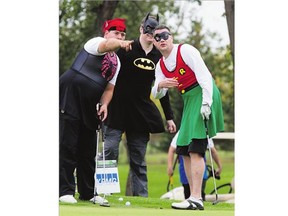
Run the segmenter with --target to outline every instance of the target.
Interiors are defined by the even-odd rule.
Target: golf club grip
[[[207,119],[205,118],[204,120],[205,130],[207,138],[209,138],[208,130]]]
[[[177,157],[175,159],[173,166],[173,172],[174,172],[177,162],[179,158],[179,155],[177,155]]]
[[[102,125],[102,115],[100,116],[98,116],[98,114],[99,111],[101,106],[101,103],[97,103],[96,106],[97,117],[98,117],[99,121],[97,128],[99,131],[101,129]]]

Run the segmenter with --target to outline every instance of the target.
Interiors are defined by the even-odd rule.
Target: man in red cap
[[[96,131],[101,120],[104,121],[107,116],[107,107],[112,97],[116,81],[120,68],[120,62],[118,57],[114,51],[121,48],[127,51],[131,49],[131,45],[132,41],[125,40],[126,32],[125,19],[116,18],[111,20],[106,21],[103,26],[103,37],[95,37],[87,41],[72,65],[60,78],[59,98],[60,102],[59,109],[60,126],[59,167],[59,201],[69,203],[78,203],[74,197],[75,193],[75,181],[73,173],[76,167],[77,177],[77,183],[80,200],[85,200],[96,201],[96,203],[104,203],[108,201],[99,196],[94,196],[94,180],[96,145],[97,136]],[[102,103],[101,109],[96,110],[96,104]],[[99,116],[104,116],[100,121]]]
[[[102,30],[104,34],[108,29],[108,31],[115,30],[119,31],[126,32],[125,19],[120,18],[116,18],[112,20],[108,20],[103,24],[103,28]]]

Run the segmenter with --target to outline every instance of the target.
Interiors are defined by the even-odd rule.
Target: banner
[[[120,193],[120,184],[119,180],[118,169],[116,160],[105,160],[105,164],[103,160],[99,160],[97,161],[96,178],[96,183],[97,193],[99,194],[116,193]]]

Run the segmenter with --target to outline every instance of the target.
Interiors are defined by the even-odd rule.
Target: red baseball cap
[[[126,19],[119,18],[115,18],[115,19],[105,21],[102,28],[103,33],[105,33],[106,30],[116,30],[126,32],[126,27],[125,23]]]

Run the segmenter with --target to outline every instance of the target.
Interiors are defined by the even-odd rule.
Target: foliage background
[[[225,131],[234,132],[234,71],[230,45],[216,48],[211,48],[211,40],[218,41],[222,40],[216,32],[203,31],[203,21],[198,17],[192,16],[188,18],[184,16],[184,12],[180,10],[179,4],[175,1],[170,0],[160,1],[147,0],[143,1],[117,1],[59,0],[59,75],[66,71],[70,66],[78,52],[87,40],[96,36],[102,36],[101,27],[104,21],[116,17],[121,17],[127,19],[127,35],[126,39],[133,39],[138,37],[139,33],[139,25],[148,12],[159,14],[161,23],[166,23],[174,33],[174,43],[189,43],[199,50],[207,66],[211,72],[221,93],[224,114],[225,126]],[[152,135],[150,143],[152,147],[166,152],[173,135],[166,133]],[[179,94],[176,90],[171,90],[171,103],[175,116],[175,122],[178,128],[181,120],[182,106],[182,100]],[[187,30],[188,36],[184,39],[177,39],[180,34],[180,26]],[[224,141],[220,143],[215,143],[223,149],[231,148],[231,144]],[[190,0],[189,3],[196,6],[201,5],[201,1]],[[153,99],[164,117],[163,112],[158,100]],[[168,21],[168,18],[174,16],[174,22]],[[184,22],[184,18],[186,24],[189,20],[189,29]]]

